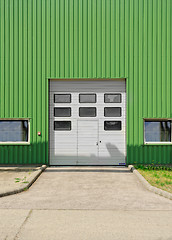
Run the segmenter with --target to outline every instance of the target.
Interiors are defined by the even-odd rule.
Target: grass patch
[[[166,191],[172,193],[172,171],[171,169],[167,170],[156,170],[144,168],[140,169],[142,168],[137,167],[137,169],[142,175],[151,185]]]

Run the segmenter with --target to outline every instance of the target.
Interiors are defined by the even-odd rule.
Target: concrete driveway
[[[28,191],[11,196],[4,197],[0,199],[0,226],[3,226],[3,231],[0,227],[0,232],[3,239],[66,239],[64,240],[73,239],[78,240],[91,239],[95,240],[100,239],[159,239],[172,239],[172,201],[148,191],[144,188],[136,177],[127,168],[97,167],[91,167],[71,168],[60,167],[58,168],[47,168],[44,172]],[[11,221],[15,227],[11,229],[11,234],[6,235],[9,230]]]
[[[12,196],[4,197],[0,199],[0,208],[34,209],[93,209],[138,210],[172,210],[172,201],[160,196],[146,190],[135,176],[126,168],[104,168],[102,167],[98,168],[94,167],[90,168],[68,168],[61,167],[57,168],[47,168],[45,171],[32,186],[29,190]]]

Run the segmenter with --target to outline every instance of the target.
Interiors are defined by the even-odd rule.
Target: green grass
[[[137,169],[142,175],[151,185],[166,191],[172,193],[172,171],[171,169],[167,170],[157,170],[145,168],[141,168],[137,167]]]

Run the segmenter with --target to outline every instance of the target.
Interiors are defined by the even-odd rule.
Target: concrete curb
[[[3,171],[4,172],[5,171],[9,172],[7,171],[16,171],[20,172],[25,171],[30,171],[31,170],[36,171],[40,169],[40,166],[27,166],[29,167],[24,166],[18,167],[13,166],[11,167],[12,166],[5,167],[1,167],[0,165],[0,172]]]
[[[172,200],[172,194],[160,189],[155,187],[148,183],[148,181],[135,169],[133,165],[129,165],[128,167],[130,171],[134,173],[138,178],[140,181],[146,188],[147,189],[150,191],[155,193],[159,195],[169,199]]]
[[[47,167],[46,165],[42,165],[41,167],[36,168],[36,169],[27,180],[27,183],[22,183],[15,189],[11,191],[3,192],[0,193],[0,197],[2,197],[15,194],[18,193],[19,193],[28,189],[36,180]]]

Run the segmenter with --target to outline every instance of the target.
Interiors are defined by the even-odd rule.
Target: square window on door
[[[54,103],[71,103],[71,94],[54,94]]]
[[[121,108],[119,107],[105,107],[104,110],[104,116],[107,117],[121,117]]]
[[[82,103],[96,103],[96,94],[79,94],[79,102]]]
[[[104,102],[107,103],[121,103],[122,98],[121,100],[121,94],[114,94],[110,93],[108,94],[104,94]]]
[[[144,124],[145,134],[145,142],[149,143],[150,142],[172,142],[172,121],[170,120],[153,120],[149,119],[151,120],[145,120]]]
[[[104,130],[107,131],[116,131],[121,130],[121,121],[104,121]]]
[[[80,107],[79,110],[79,116],[82,117],[96,117],[96,108],[94,107]]]
[[[57,131],[70,131],[71,129],[71,121],[54,121],[54,130]]]
[[[55,107],[54,110],[54,117],[71,117],[71,108],[69,107],[61,108],[60,106],[59,108]]]

